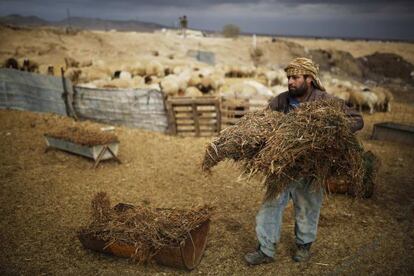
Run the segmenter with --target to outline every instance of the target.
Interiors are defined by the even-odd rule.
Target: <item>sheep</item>
[[[85,60],[81,62],[80,61],[79,67],[89,67],[93,65],[93,64],[92,60]]]
[[[129,72],[125,71],[124,71],[119,70],[115,71],[112,78],[115,79],[119,79],[130,80],[132,79],[132,75]]]
[[[131,65],[123,66],[122,69],[123,71],[127,71],[131,73],[132,77],[137,76],[142,76],[142,77],[146,75],[146,70],[145,66],[144,66],[139,62],[135,62],[135,63]]]
[[[146,85],[145,89],[146,88],[152,90],[156,90],[161,91],[161,88],[159,83],[151,83],[153,84]]]
[[[24,58],[23,62],[23,66],[20,69],[23,71],[39,73],[39,65],[35,62],[31,60],[27,59],[29,58]]]
[[[183,73],[178,76],[176,75],[170,75],[166,77],[162,80],[160,84],[162,89],[167,95],[171,95],[184,94],[185,90],[187,87],[188,79],[186,74]]]
[[[188,81],[188,86],[197,86],[201,84],[202,76],[200,78],[200,74],[196,73],[193,73]]]
[[[66,67],[66,69],[68,69],[72,67],[78,68],[80,64],[80,63],[73,58],[69,57],[65,57],[64,60]]]
[[[54,74],[54,66],[50,65],[48,65],[47,70],[47,75],[49,75],[54,76],[55,72]]]
[[[376,87],[371,91],[377,95],[378,99],[377,108],[378,106],[379,111],[386,112],[390,112],[391,110],[391,101],[393,100],[393,96],[391,92],[381,87]]]
[[[248,80],[241,83],[236,83],[228,87],[224,86],[221,89],[220,95],[224,98],[228,99],[231,98],[238,99],[236,98],[244,99],[267,100],[273,96],[273,94],[271,90],[257,81]]]
[[[204,94],[210,93],[212,91],[214,86],[215,86],[214,81],[212,78],[208,77],[204,77],[201,79],[201,83],[197,85],[197,88]]]
[[[372,114],[374,113],[374,108],[376,105],[378,101],[378,96],[374,93],[370,91],[365,91],[361,93],[364,100],[363,104],[369,107],[370,110],[369,113]]]
[[[135,88],[140,88],[145,87],[145,85],[144,78],[140,76],[134,76],[132,79],[132,86]]]
[[[222,75],[218,73],[213,73],[210,77],[213,81],[213,88],[215,91],[219,90],[222,85],[224,85],[225,81],[223,75]]]
[[[273,95],[272,91],[268,88],[262,84],[256,81],[250,80],[248,80],[244,82],[245,84],[250,85],[255,88],[257,92],[256,93],[257,98],[261,98],[268,99],[272,97]]]
[[[119,88],[123,89],[132,88],[133,85],[131,80],[129,79],[124,79],[119,78],[111,80],[108,84],[113,86],[115,88]]]
[[[156,61],[152,61],[148,63],[146,67],[146,74],[147,76],[151,76],[164,77],[164,66],[160,63]]]
[[[353,107],[355,108],[359,108],[359,112],[360,110],[361,112],[364,101],[364,97],[360,94],[362,93],[354,90],[353,90],[351,91],[350,91],[348,103]]]
[[[162,90],[166,95],[171,96],[177,95],[180,91],[179,77],[175,75],[170,75],[161,80],[160,85],[160,86],[162,89]],[[185,91],[181,91],[182,93]]]
[[[272,92],[274,97],[279,95],[284,92],[288,90],[287,89],[286,86],[280,85],[274,85],[276,86],[272,86],[271,89]]]
[[[354,107],[358,107],[359,111],[361,112],[363,106],[367,106],[369,109],[369,114],[373,114],[375,109],[374,109],[378,102],[378,96],[374,93],[370,91],[365,91],[361,92],[357,91],[351,91],[350,94],[349,99],[349,103]]]
[[[16,69],[19,70],[19,66],[18,61],[14,58],[9,58],[4,62],[3,66],[6,68]]]
[[[64,77],[70,79],[73,84],[77,84],[79,82],[79,78],[82,73],[82,70],[77,68],[70,68],[64,72]]]
[[[184,96],[191,97],[199,97],[203,96],[203,94],[200,90],[195,87],[188,87],[185,91]]]
[[[248,99],[252,97],[256,93],[256,89],[253,87],[249,85],[247,85],[243,83],[236,83],[229,86],[225,85],[221,88],[220,92],[220,96],[224,98],[225,99]]]
[[[144,83],[148,85],[155,84],[153,83],[158,83],[159,81],[159,79],[155,76],[145,76],[144,79]]]
[[[79,81],[83,83],[86,83],[94,81],[101,80],[109,81],[111,78],[111,73],[110,69],[106,68],[90,67],[86,67],[88,68],[82,69],[82,74],[80,77]]]

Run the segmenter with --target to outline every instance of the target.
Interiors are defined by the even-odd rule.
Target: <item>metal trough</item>
[[[157,263],[162,265],[190,270],[194,269],[200,262],[206,247],[207,239],[207,234],[209,230],[209,226],[210,220],[208,220],[189,232],[187,239],[176,245],[171,247],[166,247],[160,250],[154,258]],[[118,241],[109,245],[105,241],[97,239],[96,238],[80,234],[79,239],[84,247],[96,251],[114,255],[120,257],[130,258],[135,254],[135,249],[133,245],[128,244]]]
[[[414,126],[400,124],[396,123],[388,122],[378,123],[374,125],[373,133],[371,138],[377,140],[383,140],[395,142],[402,143],[410,145],[414,145]]]
[[[93,159],[95,163],[94,167],[96,167],[100,161],[114,158],[118,163],[122,163],[117,156],[118,150],[119,142],[109,144],[105,145],[97,145],[91,146],[83,145],[75,143],[69,141],[48,136],[45,136],[47,146],[46,151],[50,148],[54,148],[86,157]]]

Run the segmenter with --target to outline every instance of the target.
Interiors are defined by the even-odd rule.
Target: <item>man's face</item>
[[[303,75],[295,75],[293,76],[289,76],[288,79],[288,85],[289,95],[295,97],[300,97],[306,94],[306,93],[308,89],[308,85],[306,81],[305,80]]]

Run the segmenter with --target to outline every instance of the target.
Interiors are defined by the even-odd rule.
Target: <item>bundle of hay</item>
[[[297,180],[301,178],[313,179],[312,183],[319,186],[324,185],[327,178],[343,176],[351,180],[356,194],[360,194],[363,175],[363,164],[362,159],[363,149],[351,131],[349,119],[345,116],[343,103],[334,99],[319,101],[304,103],[298,108],[287,114],[281,114],[277,112],[270,112],[268,116],[277,118],[269,128],[267,132],[257,131],[260,135],[261,146],[251,147],[248,155],[244,154],[240,146],[230,146],[244,143],[250,139],[249,134],[233,136],[223,131],[216,140],[228,142],[215,144],[216,154],[219,158],[211,158],[211,144],[207,149],[203,164],[217,164],[216,160],[220,161],[226,158],[237,160],[242,160],[244,171],[250,175],[261,173],[264,177],[263,181],[266,188],[266,199],[276,197],[292,180]],[[250,129],[262,124],[253,121],[263,118],[253,114],[241,123],[234,126],[239,133],[256,132]],[[238,159],[232,156],[244,156]],[[203,169],[213,167],[203,166]]]
[[[97,193],[92,201],[92,221],[88,227],[79,230],[78,235],[86,236],[105,241],[107,246],[116,242],[121,242],[135,247],[135,254],[130,257],[142,264],[151,260],[162,248],[170,246],[177,246],[188,237],[190,231],[196,228],[211,217],[211,208],[207,206],[199,206],[188,210],[168,209],[152,209],[148,207],[127,205],[127,208],[110,208],[110,199],[106,193]]]
[[[120,142],[114,133],[104,132],[91,128],[81,127],[76,126],[74,127],[57,127],[46,133],[43,135],[54,138],[65,140],[74,143],[82,145],[89,146],[103,145]]]
[[[207,146],[206,153],[203,161],[202,168],[204,171],[208,171],[217,164],[225,159],[231,159],[235,161],[250,160],[261,150],[270,134],[275,130],[283,113],[275,112],[268,110],[250,112],[240,119],[236,125],[230,126],[223,130],[218,137]]]

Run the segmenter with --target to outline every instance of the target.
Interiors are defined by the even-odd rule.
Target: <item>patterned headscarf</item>
[[[295,58],[285,69],[285,73],[286,71],[288,78],[289,76],[300,75],[308,75],[312,77],[314,81],[313,82],[316,87],[317,88],[322,91],[325,91],[325,89],[321,82],[318,75],[319,75],[319,66],[316,64],[310,59],[302,57],[298,58]]]

